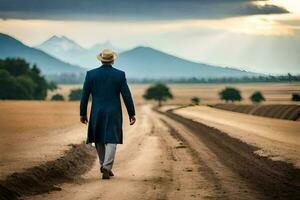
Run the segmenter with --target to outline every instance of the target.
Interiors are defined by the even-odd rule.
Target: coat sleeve
[[[135,109],[133,101],[130,90],[128,86],[125,73],[123,73],[123,75],[121,85],[121,94],[125,104],[129,117],[131,117],[135,115]]]
[[[81,98],[80,105],[80,116],[86,116],[87,114],[87,107],[89,99],[89,98],[91,91],[91,87],[88,75],[88,74],[87,72],[83,86]]]

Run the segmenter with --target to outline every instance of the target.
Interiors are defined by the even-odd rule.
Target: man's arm
[[[130,125],[133,125],[135,122],[136,121],[135,116],[135,109],[133,101],[130,90],[129,89],[127,82],[125,72],[123,75],[121,86],[121,94],[125,104],[129,117],[130,121]]]
[[[91,92],[91,88],[88,76],[88,74],[87,72],[85,79],[83,87],[81,99],[80,104],[80,121],[85,124],[88,122],[87,113],[87,107],[89,99],[90,94]]]

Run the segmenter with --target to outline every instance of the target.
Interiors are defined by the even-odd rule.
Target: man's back
[[[83,88],[80,106],[80,116],[87,116],[87,106],[90,94],[92,97],[92,105],[88,130],[88,143],[119,143],[123,143],[122,120],[122,112],[120,100],[120,93],[122,96],[128,112],[129,118],[135,116],[135,109],[129,88],[126,80],[125,73],[122,71],[114,68],[110,65],[104,64],[102,66],[87,72]]]

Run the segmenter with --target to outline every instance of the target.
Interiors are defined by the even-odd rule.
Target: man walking
[[[120,94],[122,95],[130,120],[130,125],[132,125],[136,122],[134,104],[132,98],[125,76],[125,72],[112,67],[117,56],[114,52],[108,49],[104,49],[96,58],[102,62],[102,66],[91,70],[87,72],[84,83],[83,88],[80,105],[80,121],[85,124],[88,124],[88,131],[87,143],[94,143],[99,157],[101,174],[103,172],[102,179],[108,179],[113,175],[112,168],[114,161],[117,144],[123,144],[122,116],[122,112],[120,98]],[[90,95],[92,96],[92,103],[89,124],[88,122],[87,113],[87,107]]]

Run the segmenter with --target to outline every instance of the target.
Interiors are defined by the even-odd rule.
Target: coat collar
[[[104,64],[100,67],[112,67],[112,65],[110,64]]]

